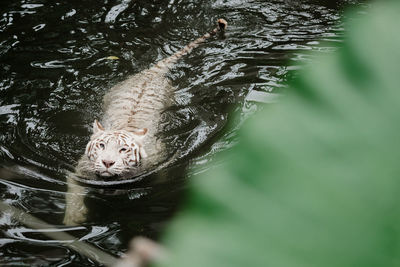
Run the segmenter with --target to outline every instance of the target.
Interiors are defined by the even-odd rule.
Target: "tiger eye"
[[[105,147],[106,146],[102,143],[99,144],[100,148],[104,149]]]

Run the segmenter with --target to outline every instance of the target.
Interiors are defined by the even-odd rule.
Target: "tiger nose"
[[[107,168],[110,168],[113,164],[114,166],[115,161],[109,160],[102,160],[103,165]]]

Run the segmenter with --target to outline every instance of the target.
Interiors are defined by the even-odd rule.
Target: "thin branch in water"
[[[78,240],[73,236],[67,233],[61,231],[54,226],[43,221],[19,209],[8,204],[3,201],[0,201],[0,211],[4,213],[8,213],[15,219],[27,226],[33,229],[46,229],[46,231],[41,232],[45,235],[54,240],[62,241],[64,245],[74,250],[82,255],[87,257],[103,265],[108,266],[114,266],[117,262],[117,258],[105,252],[82,241]]]

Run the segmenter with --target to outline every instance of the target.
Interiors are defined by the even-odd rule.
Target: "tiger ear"
[[[147,158],[148,156],[143,147],[141,145],[139,148],[139,151],[141,158]]]
[[[93,133],[95,134],[99,132],[100,131],[104,131],[104,128],[96,118],[93,124]]]
[[[135,134],[139,139],[143,139],[144,138],[148,131],[148,129],[146,128],[142,128],[144,129],[139,129],[133,132],[134,136]]]
[[[88,144],[86,146],[85,151],[85,155],[89,156],[88,155],[90,150],[91,150],[91,146],[92,142],[88,142]]]

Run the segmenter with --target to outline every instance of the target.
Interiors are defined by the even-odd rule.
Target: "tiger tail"
[[[169,57],[166,58],[161,60],[155,64],[156,69],[157,68],[164,68],[168,69],[172,67],[177,61],[185,55],[190,53],[193,49],[197,47],[202,43],[212,36],[216,35],[219,32],[224,33],[227,27],[227,21],[221,18],[217,20],[217,27],[208,33],[207,33],[193,41],[188,44],[180,50],[175,53]]]

